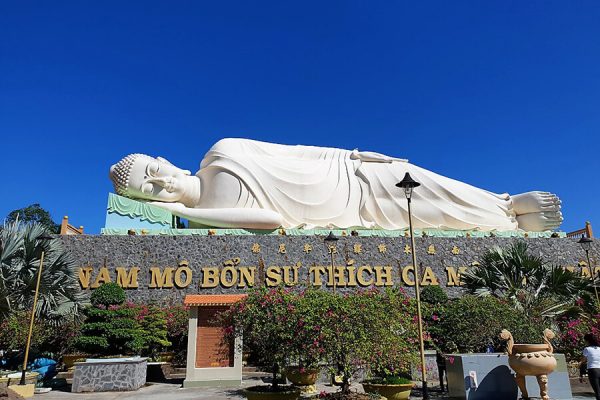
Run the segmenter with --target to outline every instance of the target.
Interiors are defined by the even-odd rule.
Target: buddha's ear
[[[156,159],[160,162],[161,162],[165,163],[169,165],[174,165],[171,162],[166,159],[162,157],[157,157]]]

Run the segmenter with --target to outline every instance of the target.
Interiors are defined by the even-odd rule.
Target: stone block
[[[481,354],[456,354],[448,355],[446,366],[448,375],[449,393],[450,398],[456,399],[481,400],[516,400],[521,395],[514,379],[514,372],[508,365],[508,355],[501,353],[483,353]],[[558,365],[555,371],[548,375],[548,394],[554,400],[572,400],[572,393],[564,354],[555,354]],[[526,382],[530,397],[539,397],[539,387],[535,377],[527,376]],[[470,371],[475,371],[477,379],[477,387],[471,387]]]
[[[120,391],[132,391],[137,390],[146,383],[147,363],[147,358],[133,357],[135,358],[111,359],[89,359],[84,362],[76,363],[73,378],[73,382],[71,391],[76,393],[87,392]]]

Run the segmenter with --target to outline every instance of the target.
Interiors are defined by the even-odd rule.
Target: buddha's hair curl
[[[154,158],[144,154],[136,153],[134,154],[130,154],[125,157],[115,164],[110,169],[109,176],[114,186],[116,193],[123,196],[128,196],[128,189],[129,181],[133,165],[139,159],[144,159],[153,160]]]

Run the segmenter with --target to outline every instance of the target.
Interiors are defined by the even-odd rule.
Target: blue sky
[[[598,173],[600,169],[600,4],[596,1],[377,2],[376,1],[259,2],[142,1],[60,2],[5,1],[0,4],[0,135],[3,151],[0,160],[4,178],[0,207],[0,216],[37,201],[59,221],[64,214],[91,233],[98,233],[104,222],[107,194],[113,189],[107,176],[109,166],[131,151],[163,156],[180,166],[196,170],[205,150],[222,137],[245,137],[289,144],[307,144],[376,151],[410,159],[415,164],[492,191],[515,193],[537,189],[555,192],[563,199],[564,231],[578,229],[589,219],[600,228]]]

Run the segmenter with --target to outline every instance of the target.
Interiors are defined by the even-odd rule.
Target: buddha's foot
[[[559,211],[555,212],[547,212],[531,213],[517,216],[518,226],[521,230],[536,232],[549,231],[554,230],[560,226],[563,220],[562,213]]]
[[[518,227],[526,231],[544,231],[553,230],[559,227],[563,220],[561,209],[561,200],[555,195],[548,192],[534,191],[512,196],[513,208],[517,215]]]

